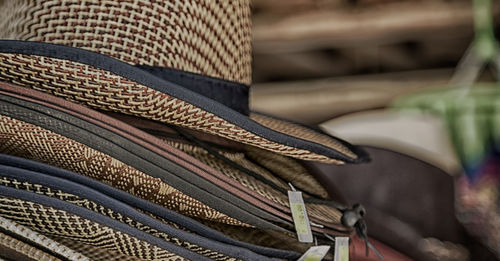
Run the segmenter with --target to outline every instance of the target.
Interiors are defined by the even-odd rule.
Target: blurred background
[[[500,87],[497,83],[500,60],[497,43],[493,35],[500,34],[500,1],[465,0],[253,0],[253,80],[250,103],[253,110],[311,125],[363,147],[371,154],[372,163],[334,168],[319,166],[329,174],[317,178],[331,190],[342,194],[349,203],[361,202],[366,208],[370,235],[417,260],[500,260],[500,167],[498,153],[500,130]]]
[[[450,80],[454,69],[474,37],[473,10],[472,0],[254,0],[253,38],[253,64],[252,107],[256,110],[303,122],[316,124],[340,115],[361,110],[384,107],[396,96],[420,89],[446,83]],[[495,31],[499,32],[500,16],[500,1],[493,1]]]

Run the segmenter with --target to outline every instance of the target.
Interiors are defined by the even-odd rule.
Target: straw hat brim
[[[204,256],[221,260],[225,258],[230,257],[246,260],[256,260],[263,257],[245,248],[227,244],[206,238],[198,235],[196,231],[190,231],[178,226],[163,222],[137,210],[126,202],[122,202],[101,193],[88,187],[60,178],[18,168],[0,165],[0,184],[5,187],[15,188],[18,190],[29,191],[41,195],[53,198],[78,206],[88,209],[96,213],[109,217],[114,220],[127,224],[139,230],[155,236],[175,245],[181,246],[189,250]]]
[[[42,176],[47,176],[80,185],[96,191],[115,200],[126,203],[143,212],[151,214],[157,218],[180,226],[190,231],[195,231],[196,234],[216,241],[245,248],[262,255],[279,258],[292,259],[298,258],[301,254],[294,252],[258,246],[235,240],[228,236],[206,226],[188,217],[166,208],[143,199],[139,198],[128,193],[82,175],[41,163],[22,158],[0,154],[0,165],[2,166],[15,168],[21,170],[34,172]]]
[[[11,103],[6,103],[0,102],[3,112],[1,117],[8,134],[14,134],[16,138],[16,149],[9,153],[21,154],[28,157],[33,157],[33,155],[24,155],[26,149],[30,150],[29,154],[33,154],[44,158],[53,164],[61,164],[66,167],[74,168],[81,163],[75,163],[73,158],[81,158],[86,153],[90,153],[91,147],[99,148],[101,157],[106,153],[130,166],[146,172],[151,179],[158,179],[176,188],[190,196],[209,207],[227,214],[248,224],[262,228],[284,230],[268,221],[290,225],[291,219],[289,208],[243,187],[237,182],[232,182],[236,186],[228,192],[222,188],[228,186],[225,182],[217,181],[215,177],[206,176],[212,174],[205,172],[204,176],[198,176],[199,174],[172,164],[172,162],[113,133],[106,136],[105,131],[83,121],[79,121],[84,127],[77,127],[72,124],[80,125],[73,119],[71,124],[55,118],[59,113],[53,110],[40,107],[39,109],[48,111],[44,114],[27,109],[29,102],[22,102],[24,107]],[[315,205],[307,205],[313,208],[320,208],[312,212],[319,214],[310,217],[316,222],[325,225],[325,228],[312,227],[322,232],[336,235],[348,232],[346,228],[340,225],[340,216],[339,211],[327,206]],[[127,178],[130,185],[137,178],[124,172],[113,174],[118,176],[115,181],[124,183]],[[257,190],[273,190],[264,184],[258,184]],[[84,142],[77,146],[69,146],[76,142]],[[71,159],[59,154],[69,154]],[[45,127],[57,132],[52,134]],[[205,178],[212,180],[214,184],[208,182]],[[243,191],[249,191],[254,193],[247,194]],[[63,132],[63,136],[55,134]],[[10,148],[12,144],[6,140]],[[15,121],[8,117],[15,117]],[[94,132],[101,133],[97,136]],[[325,216],[325,211],[330,214]],[[91,146],[87,148],[84,144]],[[66,121],[71,120],[66,117]],[[96,166],[101,166],[102,162]],[[39,154],[48,154],[43,156]],[[106,179],[110,178],[100,177]]]
[[[157,77],[150,73],[110,57],[81,49],[66,46],[35,42],[11,40],[0,40],[0,79],[26,87],[50,93],[98,109],[119,112],[197,130],[299,159],[339,164],[365,162],[369,157],[361,150],[339,139],[309,128],[263,115],[251,113],[250,116],[244,115],[220,103],[196,93],[187,88]]]
[[[0,249],[6,250],[11,249],[0,254],[1,258],[4,254],[8,257],[9,252],[18,255],[23,256],[27,259],[40,260],[60,260],[85,261],[90,259],[84,255],[37,232],[4,217],[0,217]],[[16,260],[15,258],[11,258],[11,260]]]
[[[282,219],[270,214],[211,183],[193,172],[171,162],[142,148],[141,152],[158,161],[151,162],[136,154],[128,152],[117,143],[109,142],[105,138],[90,134],[84,129],[65,124],[55,119],[48,119],[42,116],[43,123],[62,128],[53,132],[37,125],[26,122],[27,119],[15,119],[23,115],[33,119],[40,119],[40,115],[12,105],[8,113],[11,117],[0,114],[0,120],[9,137],[5,142],[11,149],[5,148],[3,152],[38,160],[75,171],[82,174],[110,183],[114,186],[155,201],[167,197],[166,205],[175,207],[183,213],[204,218],[239,224],[248,224],[262,228],[284,230],[266,220],[281,221]],[[66,131],[68,137],[56,133]],[[72,140],[80,135],[83,139]],[[16,145],[12,146],[11,140],[15,140]],[[85,145],[88,142],[93,142],[92,146]],[[101,146],[99,150],[94,149],[95,146]],[[154,191],[160,195],[150,195]],[[8,134],[18,133],[13,136]]]
[[[80,121],[76,121],[70,117],[64,116],[62,111],[59,112],[55,110],[47,108],[35,109],[44,111],[44,121],[37,121],[42,117],[34,112],[29,112],[26,110],[22,113],[16,113],[15,111],[18,106],[30,107],[29,102],[16,102],[12,98],[8,106],[2,106],[5,113],[22,121],[28,121],[37,125],[40,124],[43,129],[48,127],[55,131],[54,126],[65,125],[71,122],[72,125],[79,125],[83,127],[76,129],[70,126],[58,127],[57,132],[63,135],[69,135],[77,141],[82,142],[88,145],[90,142],[99,147],[101,151],[113,155],[133,167],[147,171],[150,175],[155,173],[168,173],[164,171],[154,171],[149,167],[145,167],[145,165],[158,164],[162,165],[164,169],[172,165],[164,158],[155,157],[149,150],[142,149],[136,145],[127,145],[132,143],[128,140],[124,140],[114,133],[106,134],[102,134],[104,130],[98,130],[97,126],[92,126],[91,124]],[[283,222],[283,218],[291,220],[289,214],[289,208],[287,207],[283,200],[277,200],[276,197],[281,198],[279,192],[265,184],[258,182],[252,185],[251,190],[242,186],[240,183],[245,184],[249,182],[241,181],[238,177],[232,182],[227,183],[232,185],[232,189],[228,190],[231,194],[226,193],[222,194],[217,194],[217,196],[225,198],[232,198],[231,202],[236,203],[239,207],[246,206],[245,209],[267,220]],[[345,230],[339,223],[340,214],[337,210],[327,206],[323,206],[316,204],[308,204],[311,209],[312,219],[316,222],[335,229]],[[200,166],[205,172],[205,178],[217,183],[217,185],[222,187],[220,179],[228,181],[228,177],[214,170],[210,172],[208,166]],[[191,175],[188,181],[197,183],[199,188],[203,190],[208,191],[212,194],[221,191],[215,188],[209,190],[206,183],[200,184],[200,177],[195,174],[184,173],[177,178],[184,178]],[[196,198],[209,205],[226,213],[232,213],[232,217],[236,213],[227,208],[222,209],[222,206],[227,205],[227,203],[214,204],[213,200],[207,200],[207,197],[199,197],[198,193]],[[185,183],[173,182],[174,178],[167,178],[162,174],[156,175],[169,184],[175,184],[175,187],[191,195],[193,190],[187,189]],[[108,124],[113,123],[105,119],[106,117],[81,106],[75,104],[71,110],[79,108],[85,110],[85,115],[100,119]],[[21,88],[16,88],[28,96],[33,95],[37,93],[47,97],[48,95],[34,91]],[[143,159],[133,160],[134,157],[131,158],[130,152],[136,153],[143,150],[140,154]],[[261,227],[264,224],[258,224],[251,220],[242,216],[239,219]],[[45,97],[42,101],[36,103],[44,103],[53,100],[61,100],[58,98]],[[137,135],[146,140],[148,135],[137,130]],[[263,215],[262,210],[266,213],[271,213],[275,215],[279,215],[280,218],[274,217],[271,220],[269,214]],[[63,119],[66,123],[60,123],[56,124],[56,118]],[[249,202],[253,206],[259,207],[259,212],[253,207],[248,206]],[[117,126],[118,129],[125,130],[127,126]],[[89,131],[93,133],[101,133],[99,137],[92,133],[84,134]],[[241,197],[245,202],[236,199],[234,196]],[[4,85],[2,89],[8,90],[9,85]],[[47,146],[51,142],[45,141],[43,146]],[[182,158],[180,150],[175,154]],[[94,136],[92,138],[81,139],[85,136]],[[28,99],[24,95],[17,99]],[[179,172],[171,169],[170,173],[177,173]],[[77,115],[73,110],[72,114],[78,117],[83,117]],[[151,137],[147,140],[153,141],[155,137]],[[66,103],[66,107],[70,108],[70,103]],[[234,173],[241,177],[246,175]],[[262,193],[257,193],[253,191],[265,191]],[[114,142],[105,141],[110,138]],[[225,172],[227,167],[220,171]],[[215,176],[212,177],[206,176],[206,174]],[[229,168],[227,171],[235,172]],[[118,152],[125,149],[123,153]],[[41,136],[39,132],[36,136]],[[120,144],[118,148],[115,144]],[[160,147],[165,149],[165,145]],[[191,160],[189,164],[194,164]],[[15,106],[14,102],[19,104]],[[153,155],[146,157],[144,155]],[[51,118],[50,122],[47,118]],[[126,131],[132,132],[130,129]],[[276,195],[271,197],[268,195]],[[163,142],[157,141],[161,144]]]
[[[202,256],[181,247],[165,241],[120,222],[87,209],[53,198],[9,187],[3,187],[0,191],[0,216],[10,216],[15,221],[52,238],[64,237],[80,241],[84,243],[111,249],[123,254],[137,257],[143,260],[209,260]]]

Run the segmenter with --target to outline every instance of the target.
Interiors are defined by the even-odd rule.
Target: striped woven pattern
[[[52,189],[45,186],[24,181],[21,182],[15,179],[4,177],[0,177],[0,185],[15,188],[19,190],[23,190],[54,198],[80,206],[105,216],[107,216],[142,231],[160,238],[168,242],[178,245],[191,251],[207,257],[213,260],[237,260],[214,251],[215,250],[206,249],[191,243],[171,236],[134,220],[121,214],[109,209],[90,200],[59,190]]]
[[[54,239],[68,247],[77,251],[84,254],[93,261],[109,261],[113,260],[120,261],[141,261],[138,258],[121,254],[115,251],[108,249],[100,248],[95,246],[84,244],[81,242],[69,239],[68,238],[54,237]]]
[[[0,233],[0,247],[6,248],[17,253],[34,260],[49,261],[55,261],[59,259],[33,246],[2,233]]]
[[[175,254],[145,242],[121,232],[69,213],[64,211],[45,206],[32,202],[5,197],[0,197],[0,215],[13,220],[43,234],[69,238],[88,244],[114,250],[119,253],[139,258],[143,260],[163,260],[176,261],[185,259]]]
[[[275,189],[261,181],[227,164],[214,156],[202,148],[193,145],[165,140],[165,142],[185,152],[211,167],[219,171],[225,175],[235,180],[243,186],[248,188],[256,192],[262,196],[288,208],[289,208],[288,196]],[[218,151],[224,156],[237,164],[253,171],[270,181],[276,182],[276,184],[288,190],[289,186],[281,180],[275,178],[271,173],[247,159],[243,153],[238,153]],[[306,206],[309,216],[317,218],[327,223],[340,224],[341,214],[339,210],[329,206],[306,203]]]
[[[249,226],[237,220],[219,212],[192,198],[163,182],[158,178],[151,177],[107,155],[75,141],[37,126],[5,116],[0,115],[0,152],[42,162],[90,177],[132,194],[188,216],[196,217],[234,225]]]
[[[249,0],[227,1],[210,1],[154,0],[150,1],[132,0],[109,1],[103,0],[4,0],[4,4],[0,8],[0,39],[10,39],[45,42],[65,45],[85,49],[107,55],[131,64],[136,64],[167,67],[206,75],[247,84],[251,83],[251,20]]]
[[[201,223],[223,233],[224,234],[232,238],[248,243],[279,249],[300,252],[305,252],[310,246],[307,244],[302,243],[297,240],[296,234],[271,230],[266,230],[251,228],[233,226],[204,220],[200,220]]]
[[[91,66],[70,61],[33,55],[12,54],[0,53],[0,80],[6,81],[22,86],[53,94],[71,101],[84,104],[95,109],[119,112],[193,129],[219,136],[265,149],[285,155],[301,159],[319,161],[330,163],[342,164],[344,162],[305,150],[273,142],[241,128],[211,113],[205,111],[186,102],[107,71],[95,68]],[[333,142],[330,147],[349,155],[355,155],[340,143]]]
[[[317,131],[315,131],[297,124],[276,119],[271,117],[256,113],[251,113],[250,118],[260,124],[269,128],[287,135],[306,140],[311,141],[341,152],[346,155],[352,158],[358,157],[344,145],[328,136]]]
[[[322,198],[328,198],[328,193],[318,181],[295,159],[271,152],[253,147],[247,145],[245,154],[248,158],[257,164],[264,167],[282,179],[293,184],[297,188],[310,194],[318,196]]]
[[[83,261],[90,260],[88,257],[76,251],[45,236],[13,221],[2,217],[0,217],[0,227],[32,242],[51,250],[52,251],[57,253],[61,256],[63,256],[69,260],[74,260]],[[3,245],[4,244],[9,243],[10,240],[6,240],[6,237],[1,239]],[[26,253],[39,253],[34,248],[33,250]],[[39,255],[38,259],[33,256],[36,260],[45,260]]]

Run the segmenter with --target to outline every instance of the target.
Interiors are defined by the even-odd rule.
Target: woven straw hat
[[[171,144],[199,159],[192,158],[158,139],[118,121],[82,106],[36,91],[0,82],[0,132],[3,136],[4,144],[0,146],[1,152],[41,161],[91,177],[186,215],[233,225],[248,227],[248,223],[263,228],[273,228],[254,218],[237,217],[234,208],[222,208],[222,204],[193,193],[193,189],[198,189],[202,187],[171,186],[173,178],[155,176],[158,171],[143,172],[145,164],[161,164],[166,171],[171,164],[165,161],[169,158],[179,160],[175,164],[179,164],[197,174],[182,173],[169,175],[179,175],[185,178],[188,174],[193,176],[189,179],[190,183],[196,183],[195,177],[210,180],[214,185],[227,191],[224,195],[231,197],[231,202],[261,218],[274,222],[291,223],[291,217],[286,194],[265,182],[249,176],[212,156],[202,149],[191,145]],[[241,157],[241,153],[223,153],[236,163],[251,169],[278,186],[283,190],[288,185],[272,175],[269,171],[277,173],[276,169],[293,169],[293,173],[300,173],[301,166],[289,158],[276,154],[272,164],[267,164],[267,170]],[[312,220],[319,224],[323,224],[329,231],[314,227],[318,232],[331,233],[331,229],[344,234],[349,233],[348,229],[340,225],[340,211],[333,207],[309,201],[307,207]],[[138,141],[135,137],[139,137],[144,141],[142,147],[166,157],[152,162],[146,151],[141,152],[142,160],[135,160],[134,151],[138,151]],[[112,147],[113,143],[107,142],[94,133],[102,133],[92,124],[97,124],[103,128],[118,130],[107,136],[111,140],[115,140],[122,148]],[[272,159],[261,150],[254,150],[252,160],[265,166],[267,161]],[[83,120],[83,129],[69,126],[77,126],[81,124],[69,118],[69,114]],[[268,212],[281,218],[270,219]],[[118,152],[126,147],[127,155]],[[301,177],[306,177],[306,170],[302,170]],[[314,191],[304,185],[304,191]],[[312,183],[311,188],[319,185]],[[84,138],[93,134],[93,138]],[[134,147],[128,144],[134,142]],[[210,194],[216,193],[211,189]],[[33,105],[38,104],[39,109]],[[290,178],[284,178],[293,182]]]
[[[193,254],[185,258],[169,250],[150,243],[145,240],[146,236],[141,237],[139,236],[131,235],[132,228],[127,228],[122,225],[120,230],[112,226],[117,224],[110,225],[103,225],[91,219],[67,211],[24,199],[0,196],[0,215],[4,216],[13,215],[13,220],[34,230],[51,236],[57,240],[59,238],[67,238],[91,245],[113,250],[121,254],[135,257],[141,260],[191,260],[195,258],[201,259],[199,255]],[[2,189],[2,193],[7,192]]]
[[[91,208],[101,213],[100,209],[106,208],[105,215],[115,212],[131,218],[151,227],[162,233],[171,234],[172,227],[194,234],[188,237],[181,235],[185,232],[176,232],[176,238],[190,239],[190,242],[204,246],[200,243],[196,243],[193,239],[199,236],[208,239],[231,245],[231,249],[243,253],[239,248],[243,247],[258,254],[277,258],[296,259],[301,255],[296,252],[284,251],[253,245],[232,239],[226,235],[221,233],[185,216],[161,206],[139,198],[125,192],[104,184],[98,181],[72,172],[22,158],[0,154],[0,186],[11,186],[18,183],[12,181],[16,180],[24,184],[15,188],[19,189],[32,189],[34,185],[39,188],[37,193],[60,199],[81,206],[85,200],[84,207]],[[254,228],[247,228],[255,233],[259,230]],[[231,254],[226,250],[220,249],[222,253]],[[75,196],[83,198],[75,202]],[[237,228],[233,224],[226,227]],[[294,236],[291,241],[296,241]],[[151,216],[145,216],[144,212]],[[113,217],[120,218],[114,214]],[[283,240],[278,240],[282,244]],[[68,197],[69,193],[73,195]],[[97,208],[97,205],[103,206]]]
[[[157,0],[148,2],[132,0],[120,1],[78,0],[28,1],[4,0],[0,9],[0,39],[12,39],[0,41],[0,79],[53,94],[100,110],[113,111],[189,128],[300,159],[340,164],[366,161],[364,153],[343,141],[311,129],[248,111],[248,87],[251,81],[251,22],[249,1],[199,1]]]
[[[151,235],[164,241],[209,258],[213,260],[226,260],[233,258],[247,260],[265,260],[265,257],[249,250],[235,245],[224,243],[205,237],[197,235],[200,231],[191,231],[185,227],[180,227],[169,222],[165,223],[144,213],[138,211],[131,206],[100,193],[88,187],[73,182],[43,174],[11,167],[0,166],[2,170],[0,181],[0,186],[7,188],[14,188],[21,196],[36,193],[31,201],[48,197],[54,199],[43,204],[49,206],[64,209],[64,205],[70,207],[74,214],[78,215],[88,213],[87,218],[91,218],[102,224],[111,226],[117,222],[103,223],[99,216],[104,216],[120,223],[126,224],[138,231]],[[73,205],[81,207],[82,211],[77,208],[73,209]],[[156,242],[143,238],[154,245]]]

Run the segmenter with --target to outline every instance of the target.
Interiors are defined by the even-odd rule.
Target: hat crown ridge
[[[249,0],[225,1],[215,1],[205,0],[197,1],[163,0],[142,1],[134,0],[111,1],[97,0],[32,0],[26,1],[4,0],[0,5],[0,39],[7,39],[44,42],[80,48],[106,55],[130,64],[157,67],[162,67],[204,75],[246,85],[251,84],[251,14]]]

